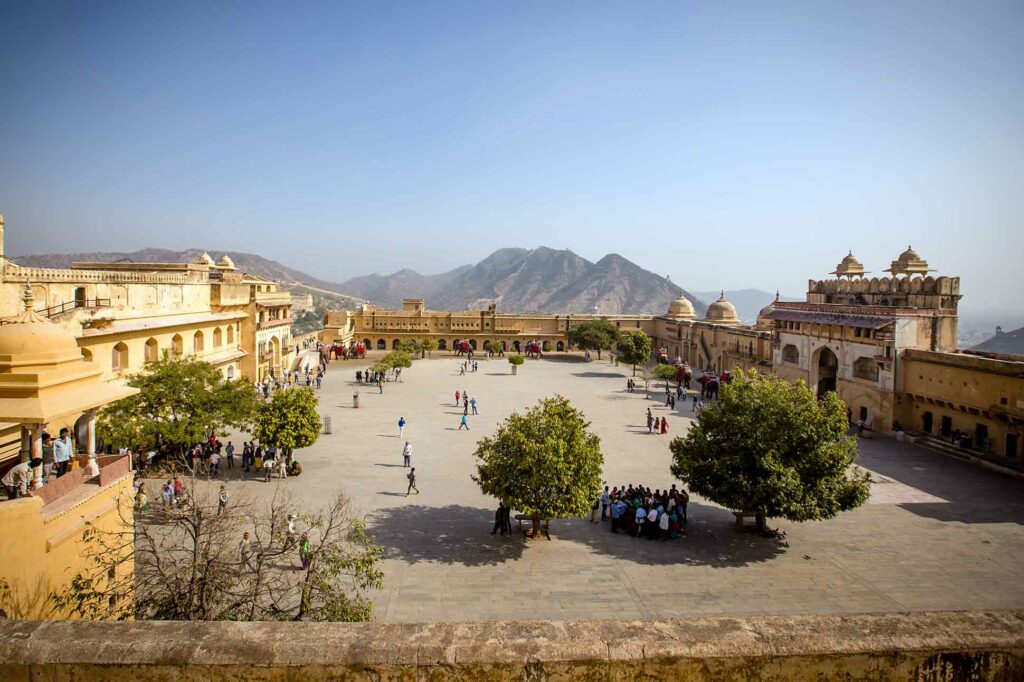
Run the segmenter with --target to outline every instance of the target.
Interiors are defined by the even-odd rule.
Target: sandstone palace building
[[[957,451],[975,454],[1015,468],[1021,467],[1021,442],[1024,437],[1024,358],[957,350],[957,308],[961,297],[959,277],[934,276],[926,261],[910,247],[892,262],[883,277],[871,277],[852,253],[843,258],[829,279],[809,281],[805,302],[774,302],[760,311],[755,325],[742,325],[732,304],[723,296],[709,305],[704,319],[697,319],[692,303],[684,297],[674,301],[664,315],[516,314],[499,312],[494,305],[483,311],[440,312],[427,310],[423,299],[405,299],[401,310],[386,310],[367,304],[355,311],[332,311],[325,315],[322,340],[350,345],[361,341],[370,350],[394,349],[403,339],[434,339],[441,350],[450,349],[456,339],[467,341],[475,349],[482,349],[485,340],[517,352],[531,341],[540,341],[547,352],[569,351],[568,331],[585,320],[606,319],[622,329],[640,329],[651,337],[655,346],[701,370],[720,372],[754,368],[806,383],[820,395],[833,390],[848,404],[851,420],[863,423],[869,430],[924,439],[931,445],[956,442]]]

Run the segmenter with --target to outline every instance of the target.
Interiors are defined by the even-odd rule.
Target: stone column
[[[27,461],[30,457],[31,444],[29,427],[23,424],[20,430],[21,435],[20,458],[23,461]]]
[[[99,467],[96,458],[96,431],[97,409],[93,408],[85,413],[86,419],[86,444],[88,460],[86,467],[90,477],[95,476],[99,474]]]
[[[28,427],[31,431],[30,440],[31,444],[30,459],[43,458],[42,437],[44,424],[34,424]],[[43,468],[41,464],[40,466],[34,468],[34,473],[33,488],[39,488],[43,486]]]

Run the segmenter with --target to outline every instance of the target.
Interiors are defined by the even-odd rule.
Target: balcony
[[[277,291],[273,292],[256,292],[255,297],[256,303],[261,306],[272,306],[291,305],[291,293],[286,291],[284,292]]]
[[[258,323],[257,329],[260,330],[283,326],[290,326],[293,322],[293,318],[288,317],[272,320],[268,320]]]

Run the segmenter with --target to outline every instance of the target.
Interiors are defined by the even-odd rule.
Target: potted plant
[[[522,355],[514,354],[509,356],[508,360],[511,366],[512,371],[512,375],[516,375],[518,366],[524,364],[524,359]]]

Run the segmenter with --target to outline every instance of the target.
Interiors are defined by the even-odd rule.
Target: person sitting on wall
[[[14,500],[20,497],[27,497],[32,495],[28,488],[34,477],[34,468],[41,466],[43,462],[42,458],[35,458],[30,460],[20,463],[11,468],[4,477],[0,480],[6,491],[9,500]]]

